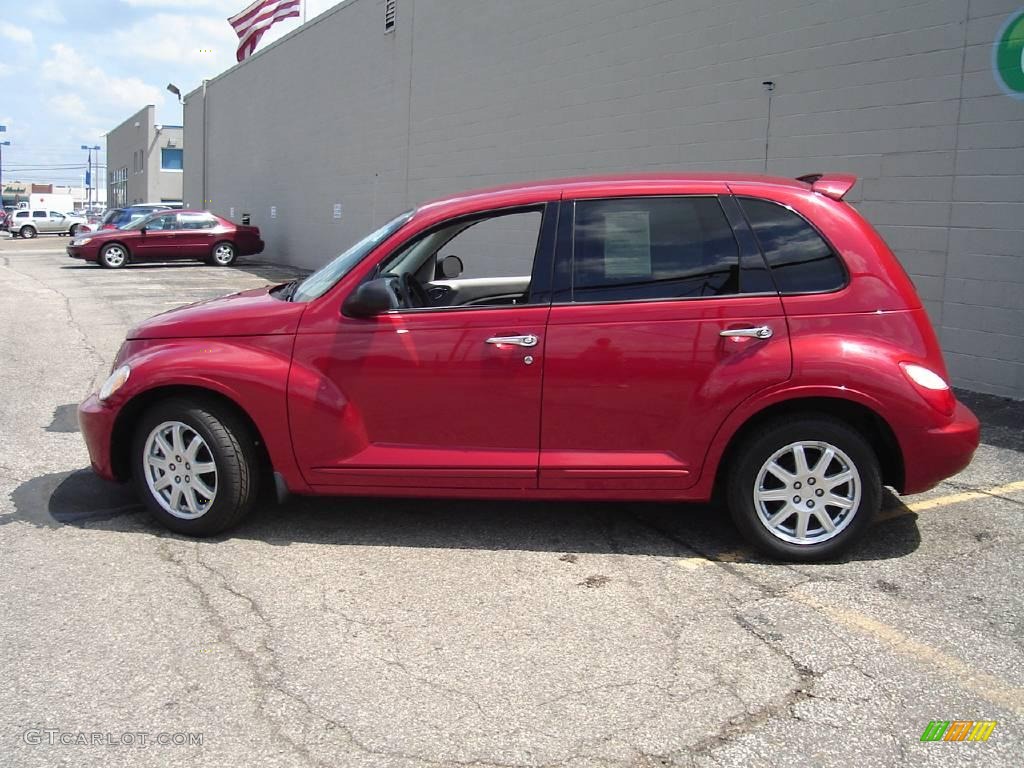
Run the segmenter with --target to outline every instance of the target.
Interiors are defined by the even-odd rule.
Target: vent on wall
[[[389,32],[393,30],[395,26],[396,16],[396,0],[385,0],[385,32]]]

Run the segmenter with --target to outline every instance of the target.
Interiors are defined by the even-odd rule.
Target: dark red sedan
[[[73,238],[67,249],[69,257],[95,262],[107,268],[121,268],[130,262],[175,260],[184,259],[204,261],[212,265],[229,266],[239,257],[261,253],[265,247],[257,227],[239,225],[206,211],[191,210],[165,211],[156,212],[121,229],[90,232]]]

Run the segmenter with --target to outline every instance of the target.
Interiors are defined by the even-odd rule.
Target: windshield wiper
[[[300,284],[303,282],[304,278],[299,278],[283,285],[280,289],[279,297],[285,301],[291,301]]]

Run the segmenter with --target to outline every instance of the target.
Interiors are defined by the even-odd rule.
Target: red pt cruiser
[[[811,560],[832,557],[862,535],[880,504],[883,483],[907,494],[923,491],[967,466],[979,441],[979,422],[952,394],[936,337],[910,280],[877,232],[843,198],[856,179],[829,174],[793,180],[739,175],[660,175],[542,182],[469,193],[420,206],[391,220],[304,281],[244,292],[156,316],[130,331],[104,386],[80,406],[80,419],[94,469],[104,478],[132,479],[156,518],[177,532],[210,535],[235,524],[251,507],[261,478],[273,477],[279,494],[706,501],[721,493],[740,531],[752,542],[780,559]]]
[[[153,213],[122,228],[83,233],[73,238],[67,248],[67,254],[72,258],[95,262],[104,267],[115,269],[123,267],[130,262],[165,261],[184,259],[199,260],[217,266],[231,266],[239,256],[258,254],[263,251],[264,245],[257,227],[239,225],[206,211],[180,210],[162,210]]]

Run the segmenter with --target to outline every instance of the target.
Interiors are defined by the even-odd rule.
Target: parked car
[[[70,257],[95,262],[107,268],[120,268],[131,262],[189,259],[198,260],[221,266],[231,266],[239,256],[253,255],[262,252],[264,245],[257,227],[239,225],[206,211],[183,211],[166,210],[153,213],[120,229],[91,232],[84,236],[75,238],[68,245],[67,252]]]
[[[140,204],[119,208],[108,209],[99,222],[99,229],[103,230],[123,228],[157,211],[171,210],[171,206],[166,204]]]
[[[843,198],[856,179],[825,174],[796,181],[743,175],[689,175],[586,179],[511,186],[447,198],[398,216],[304,280],[245,292],[163,313],[131,329],[102,388],[80,405],[79,416],[94,470],[105,478],[132,479],[156,519],[181,534],[210,535],[232,526],[250,510],[263,473],[272,473],[278,493],[540,499],[706,501],[721,494],[742,534],[771,555],[796,561],[834,557],[864,534],[888,484],[901,493],[920,493],[967,466],[979,442],[979,421],[952,393],[935,333],[912,283],[880,236]]]
[[[40,234],[55,234],[75,236],[80,232],[87,232],[91,229],[86,219],[80,216],[67,214],[49,210],[23,208],[15,211],[7,223],[7,228],[14,237],[20,237],[28,239],[34,238]]]

